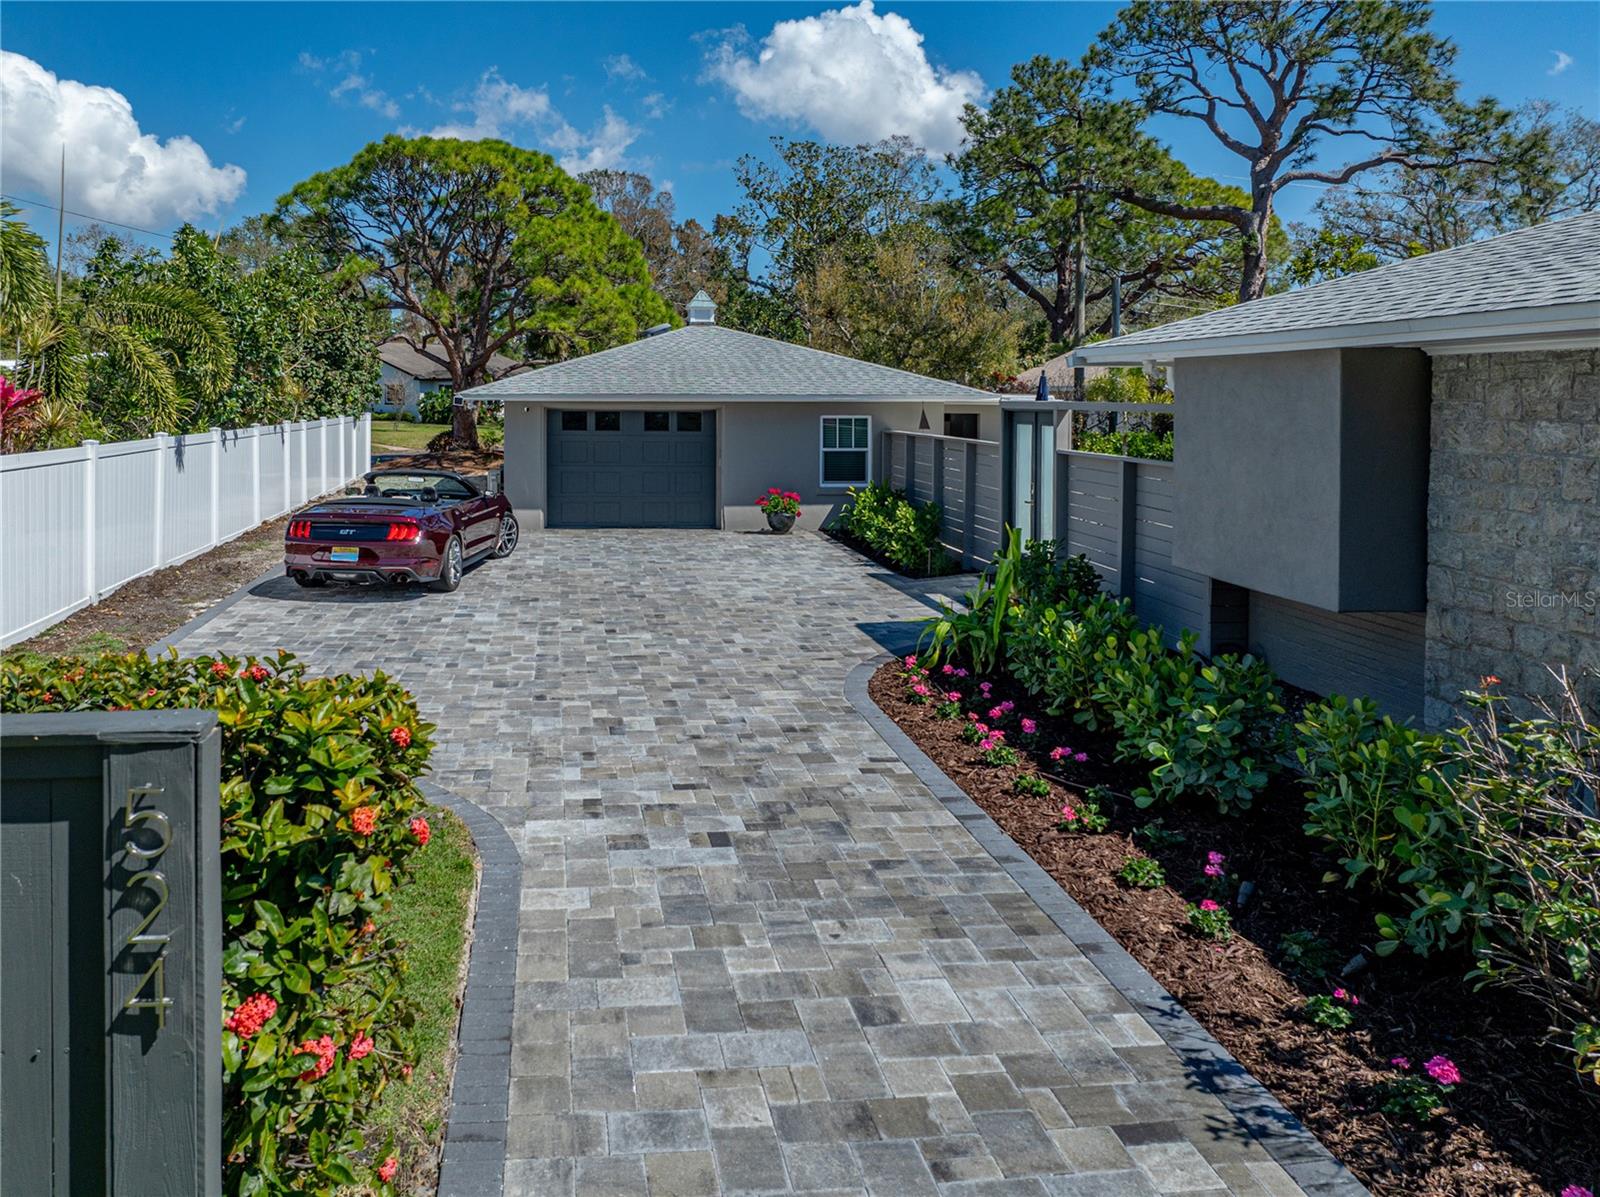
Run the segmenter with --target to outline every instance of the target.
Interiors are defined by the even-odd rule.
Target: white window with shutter
[[[821,417],[821,437],[819,455],[819,482],[823,488],[865,485],[871,478],[871,417],[863,415]]]

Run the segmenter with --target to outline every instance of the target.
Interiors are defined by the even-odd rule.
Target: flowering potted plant
[[[756,505],[764,511],[770,529],[775,533],[781,534],[786,533],[791,529],[797,516],[801,515],[799,494],[774,487],[756,500]]]

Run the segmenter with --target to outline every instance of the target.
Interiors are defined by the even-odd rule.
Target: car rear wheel
[[[306,573],[294,573],[293,578],[296,583],[303,588],[319,588],[326,585],[326,580],[322,577]]]
[[[463,570],[463,553],[461,541],[458,536],[452,536],[447,546],[438,578],[430,585],[435,592],[448,593],[455,591],[459,586]]]
[[[513,515],[507,514],[502,520],[499,538],[493,556],[498,559],[507,557],[513,552],[517,544],[519,536],[519,524]]]

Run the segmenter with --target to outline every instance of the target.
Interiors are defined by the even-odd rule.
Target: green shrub
[[[1361,881],[1380,893],[1390,890],[1400,874],[1428,868],[1428,845],[1448,827],[1438,814],[1440,805],[1453,805],[1437,772],[1444,749],[1440,737],[1423,733],[1380,716],[1373,702],[1336,697],[1307,706],[1297,727],[1296,753],[1307,790],[1306,833],[1330,843],[1338,853],[1348,886]]]
[[[397,994],[403,947],[372,926],[429,830],[413,817],[425,805],[415,785],[431,750],[430,732],[409,695],[382,675],[311,679],[289,653],[270,661],[229,657],[184,659],[139,654],[85,659],[36,658],[0,664],[0,709],[8,713],[196,708],[217,710],[222,733],[223,998],[228,1027],[223,1036],[225,1190],[231,1194],[328,1190],[340,1184],[362,1184],[367,1191],[390,1191],[359,1161],[368,1149],[357,1128],[370,1103],[414,1060],[410,1006]]]
[[[1084,386],[1084,398],[1091,402],[1120,403],[1171,403],[1172,392],[1162,389],[1152,391],[1150,382],[1139,367],[1114,367],[1101,374],[1087,380]]]
[[[445,385],[433,391],[420,394],[417,404],[417,416],[420,423],[448,424],[452,422],[454,397],[453,388]]]
[[[1078,451],[1169,462],[1173,460],[1174,444],[1174,432],[1170,431],[1159,432],[1145,427],[1134,427],[1111,432],[1084,430],[1076,432],[1073,438],[1073,448]]]
[[[1099,593],[1086,600],[1077,612],[1053,607],[1026,606],[1014,609],[1007,627],[1005,641],[1006,661],[1013,676],[1030,694],[1043,700],[1049,713],[1091,712],[1101,668],[1116,657],[1117,650],[1141,627],[1129,600]]]
[[[1018,567],[1017,583],[1020,601],[1026,605],[1061,606],[1073,611],[1101,592],[1101,579],[1098,572],[1083,554],[1060,557],[1061,542],[1054,540],[1028,540],[1023,548]]]
[[[1319,980],[1331,976],[1340,964],[1340,958],[1336,948],[1327,939],[1308,930],[1297,930],[1280,937],[1279,946],[1283,964],[1289,969],[1306,977]]]
[[[1231,917],[1227,909],[1212,899],[1204,899],[1198,903],[1186,904],[1186,919],[1190,928],[1203,938],[1224,942],[1231,940],[1233,933]]]
[[[1015,793],[1037,797],[1047,797],[1050,792],[1050,786],[1047,780],[1035,774],[1019,774],[1014,778],[1013,789]]]
[[[1142,856],[1130,856],[1124,862],[1117,875],[1124,884],[1138,888],[1158,888],[1166,883],[1165,871],[1157,860]]]
[[[1319,1026],[1330,1029],[1346,1029],[1354,1024],[1356,999],[1341,989],[1337,989],[1331,994],[1316,994],[1307,999],[1304,1005],[1304,1012],[1308,1020]]]
[[[1502,720],[1499,708],[1506,700],[1493,695],[1471,695],[1476,717],[1459,732],[1458,770],[1453,780],[1475,892],[1477,966],[1469,980],[1511,987],[1539,1001],[1548,1012],[1553,1033],[1572,1047],[1576,1068],[1600,1084],[1600,823],[1595,802],[1600,792],[1600,726],[1589,721],[1570,682],[1563,676],[1561,696],[1529,718]]]
[[[1149,629],[1130,636],[1124,645],[1107,643],[1093,700],[1118,733],[1117,759],[1153,762],[1148,785],[1134,791],[1135,802],[1142,807],[1192,794],[1212,798],[1222,814],[1248,808],[1267,782],[1274,755],[1277,719],[1284,711],[1270,670],[1253,656],[1219,655],[1208,663],[1195,656],[1193,635],[1185,632],[1175,653],[1163,645],[1159,629]]]
[[[848,504],[836,518],[833,528],[880,555],[900,570],[921,575],[933,575],[951,572],[958,566],[940,544],[942,512],[937,503],[917,504],[883,482],[873,482],[860,489],[851,488],[848,494]]]

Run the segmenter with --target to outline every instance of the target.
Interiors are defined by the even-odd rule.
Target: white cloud
[[[642,98],[642,103],[646,117],[653,120],[658,120],[663,118],[672,105],[671,101],[666,98],[662,92],[650,92]]]
[[[708,58],[707,74],[729,87],[746,117],[788,120],[807,124],[832,142],[867,142],[902,133],[937,155],[958,149],[964,135],[959,120],[965,103],[979,101],[986,89],[975,72],[946,70],[929,63],[921,36],[906,19],[894,13],[877,14],[872,0],[862,0],[855,5],[773,25],[754,57],[743,29],[723,36]]]
[[[1551,67],[1546,71],[1547,75],[1554,76],[1561,74],[1572,65],[1574,60],[1572,56],[1564,51],[1554,50],[1555,60]]]
[[[67,206],[104,219],[145,226],[161,226],[218,212],[237,198],[246,184],[246,171],[235,165],[214,165],[203,147],[183,134],[163,140],[141,130],[127,98],[113,89],[62,79],[25,56],[0,50],[0,125],[4,131],[4,154],[0,161],[0,177],[7,192],[31,193],[35,198],[54,198],[58,187],[62,146],[67,145]]]
[[[347,50],[331,58],[321,58],[303,50],[298,57],[300,68],[314,74],[339,76],[329,89],[329,95],[336,99],[349,99],[390,119],[399,117],[399,106],[385,91],[374,86],[371,77],[361,71],[363,56],[360,51]]]
[[[473,140],[492,138],[516,141],[520,132],[530,134],[537,143],[555,151],[561,166],[570,173],[621,166],[627,152],[641,131],[607,106],[599,123],[587,132],[579,130],[556,110],[545,87],[527,88],[506,80],[493,66],[480,79],[470,98],[453,106],[465,119],[445,123],[429,131],[429,136]]]
[[[647,79],[648,75],[627,53],[607,57],[602,62],[608,78],[632,82]]]

